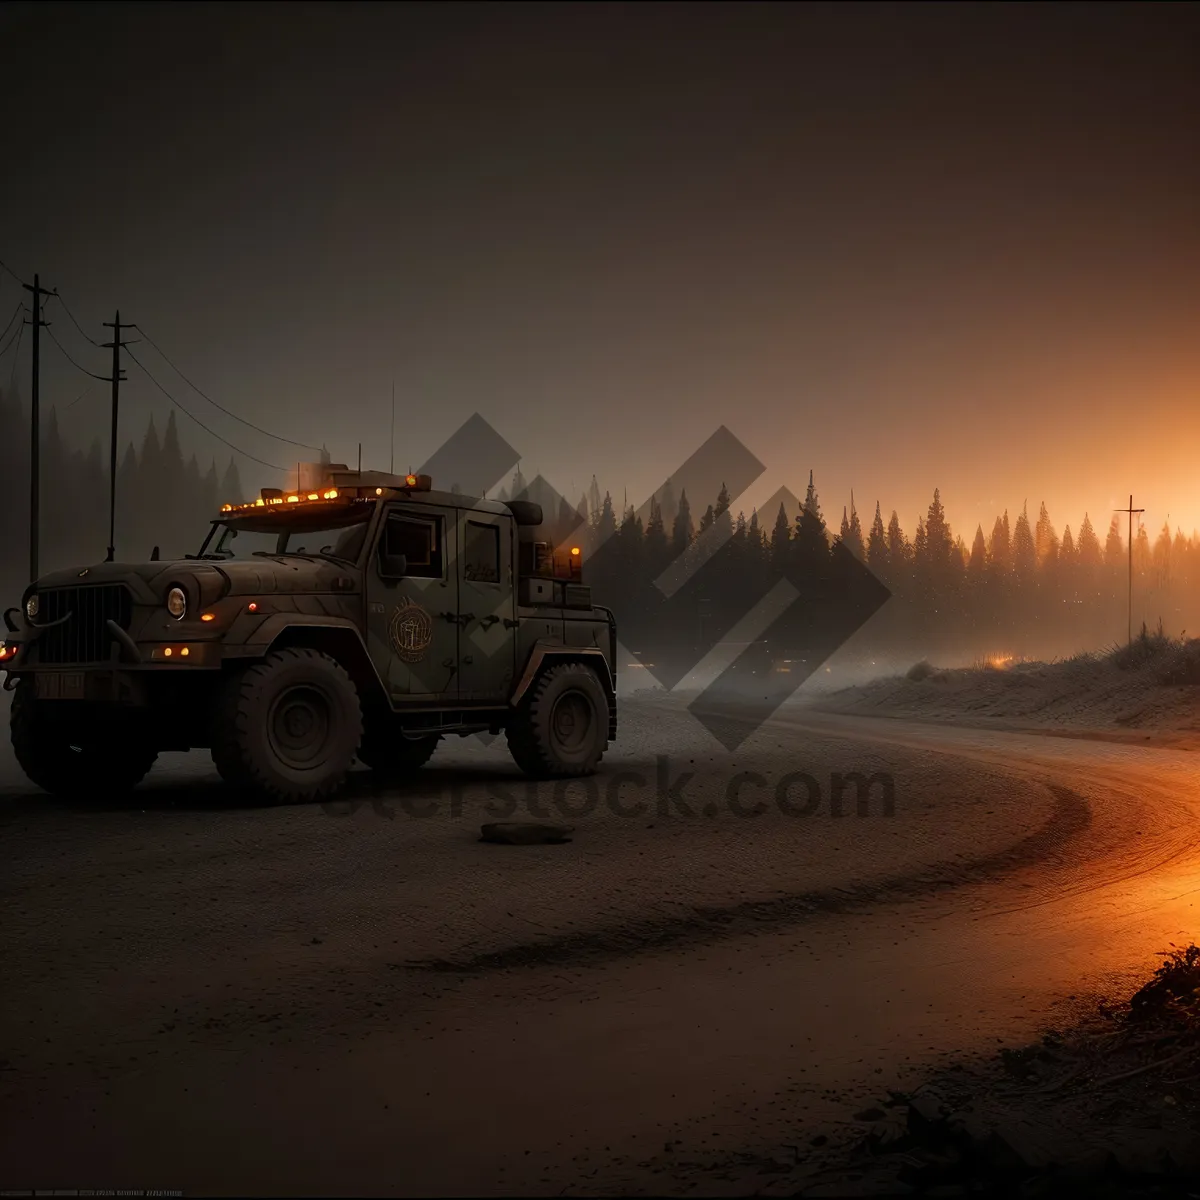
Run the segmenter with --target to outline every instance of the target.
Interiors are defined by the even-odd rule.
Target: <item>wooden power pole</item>
[[[29,572],[31,583],[37,580],[39,572],[40,509],[40,328],[48,324],[41,316],[41,297],[55,294],[50,290],[41,288],[39,276],[35,274],[33,284],[22,284],[23,288],[33,294],[32,320],[25,322],[32,326],[31,401],[30,494]]]
[[[1139,514],[1144,513],[1145,509],[1134,509],[1133,504],[1133,497],[1130,495],[1128,508],[1115,510],[1115,511],[1129,514],[1128,555],[1128,642],[1132,645],[1132,600],[1133,578],[1133,550],[1132,517],[1135,513]]]
[[[115,509],[118,462],[119,396],[119,383],[127,377],[120,365],[120,349],[130,343],[121,341],[121,331],[123,327],[127,329],[133,326],[129,323],[122,325],[118,309],[112,323],[103,323],[105,327],[113,329],[113,341],[102,344],[104,348],[111,348],[113,352],[111,382],[112,386],[110,452],[110,514],[109,535],[106,561],[113,562],[115,557]]]

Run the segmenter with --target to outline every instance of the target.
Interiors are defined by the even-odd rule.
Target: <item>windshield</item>
[[[215,527],[215,537],[211,534],[200,557],[223,560],[257,557],[303,556],[331,559],[352,564],[358,559],[367,530],[367,522],[363,522],[349,527],[343,524],[316,530],[261,532],[219,523]]]

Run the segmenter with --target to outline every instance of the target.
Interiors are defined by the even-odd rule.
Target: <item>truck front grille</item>
[[[43,632],[38,641],[39,658],[42,663],[66,664],[99,662],[109,659],[112,639],[105,622],[112,620],[123,629],[128,629],[132,614],[132,595],[123,584],[95,584],[87,586],[52,588],[39,592],[39,613],[35,623],[45,625],[69,616],[63,623]]]

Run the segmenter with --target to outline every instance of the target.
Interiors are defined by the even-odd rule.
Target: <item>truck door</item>
[[[460,700],[505,702],[513,688],[516,654],[515,586],[513,552],[514,527],[510,518],[465,508],[459,512],[459,604],[461,623],[459,634]]]
[[[395,503],[386,509],[366,578],[369,650],[392,700],[458,698],[458,573],[455,567],[458,532],[455,509]],[[406,559],[403,574],[396,572],[398,555]]]

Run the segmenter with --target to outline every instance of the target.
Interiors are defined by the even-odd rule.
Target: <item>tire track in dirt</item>
[[[506,948],[459,959],[439,958],[418,959],[395,965],[411,970],[466,975],[479,975],[513,968],[597,964],[605,960],[700,945],[761,932],[774,931],[818,917],[864,911],[883,903],[919,900],[953,889],[989,881],[1056,858],[1092,824],[1091,808],[1081,794],[1056,784],[1047,785],[1055,801],[1049,818],[1039,829],[1007,848],[971,860],[936,863],[914,873],[850,887],[811,890],[765,900],[745,901],[727,906],[698,906],[686,915],[577,932],[540,941],[514,944]]]
[[[1037,888],[1038,897],[993,912],[1018,912],[1146,877],[1184,859],[1200,856],[1200,807],[1196,802],[1198,773],[1185,756],[1167,764],[1150,760],[1143,764],[1129,758],[1127,746],[1111,745],[1112,754],[1097,757],[1096,743],[1113,739],[1073,738],[1073,731],[1060,730],[1046,750],[997,743],[984,746],[938,739],[938,734],[985,732],[968,723],[910,721],[914,727],[880,728],[856,722],[881,720],[848,715],[857,727],[792,717],[775,718],[771,723],[826,736],[869,741],[1000,767],[1012,775],[1049,784],[1045,776],[1068,777],[1075,785],[1103,792],[1106,800],[1100,818],[1093,823],[1097,836],[1088,850],[1088,865],[1081,878],[1065,881],[1057,878]],[[1087,748],[1083,755],[1072,755],[1070,741],[1082,741]],[[1027,731],[988,731],[1017,738]]]

